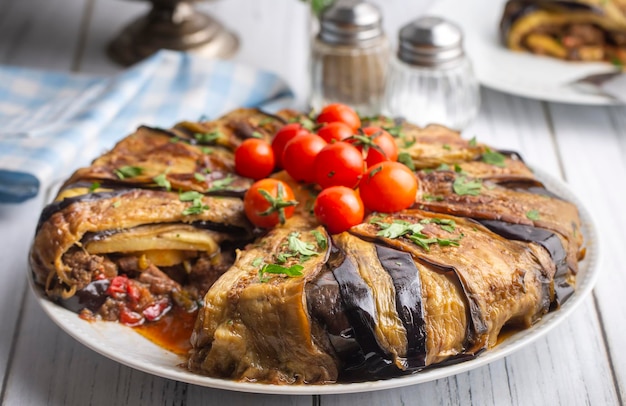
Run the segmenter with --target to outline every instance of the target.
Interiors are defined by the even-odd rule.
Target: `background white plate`
[[[600,245],[596,228],[588,212],[565,184],[543,172],[535,170],[537,176],[552,191],[577,205],[580,212],[587,251],[586,259],[580,264],[576,291],[563,305],[560,309],[545,316],[529,329],[516,333],[491,350],[486,351],[475,359],[457,364],[424,371],[412,375],[385,380],[355,383],[319,385],[273,385],[239,382],[206,377],[186,371],[183,366],[184,359],[154,344],[128,327],[113,322],[88,322],[81,319],[74,313],[46,299],[43,295],[40,288],[34,285],[29,273],[30,285],[43,309],[54,322],[71,336],[93,350],[124,365],[155,375],[179,381],[208,387],[246,392],[277,394],[334,394],[373,391],[417,384],[449,376],[482,366],[511,354],[541,337],[561,322],[578,307],[594,286],[600,267]]]
[[[598,94],[585,93],[568,85],[574,80],[592,74],[615,70],[610,63],[566,62],[557,59],[520,52],[513,52],[504,47],[500,39],[499,24],[506,0],[473,0],[469,1],[447,0],[439,0],[427,11],[431,15],[436,15],[457,23],[464,32],[466,54],[471,58],[479,82],[484,86],[504,92],[530,98],[563,103],[595,105],[607,105],[618,104],[614,99]]]

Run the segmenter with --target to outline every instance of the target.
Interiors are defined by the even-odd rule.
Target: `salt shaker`
[[[383,113],[393,117],[402,117],[411,122],[421,126],[432,123],[441,124],[460,131],[471,122],[477,114],[480,102],[479,86],[470,61],[465,55],[462,44],[463,38],[461,30],[454,24],[438,17],[428,16],[417,19],[400,29],[397,59],[392,60],[384,98]]]
[[[335,102],[347,104],[363,115],[379,114],[381,108],[389,55],[389,44],[382,28],[382,16],[380,10],[370,3],[351,0],[339,0],[322,12],[320,19],[319,32],[312,44],[312,50],[310,71],[311,77],[311,87],[310,104],[313,109],[319,110],[326,104]]]

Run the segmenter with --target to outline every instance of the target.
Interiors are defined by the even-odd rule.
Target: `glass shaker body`
[[[422,126],[429,124],[441,124],[453,129],[460,130],[466,127],[478,113],[480,102],[480,96],[479,85],[474,74],[470,61],[466,58],[452,67],[446,68],[435,68],[410,65],[396,58],[392,63],[388,78],[384,101],[383,113],[395,117],[401,117],[412,123]]]
[[[310,70],[311,84],[310,103],[311,107],[318,111],[325,105],[331,103],[343,103],[349,105],[362,115],[370,115],[379,114],[381,110],[390,53],[388,39],[383,35],[373,40],[363,44],[353,45],[329,44],[322,41],[317,37],[313,43]]]

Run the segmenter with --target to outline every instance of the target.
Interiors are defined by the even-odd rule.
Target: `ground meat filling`
[[[76,297],[62,301],[69,308],[78,312],[84,318],[90,320],[102,319],[108,321],[116,321],[133,326],[158,320],[175,306],[190,312],[196,311],[203,296],[213,283],[232,265],[234,258],[232,254],[217,254],[210,256],[205,253],[199,253],[195,258],[174,266],[159,268],[140,255],[91,255],[78,247],[67,252],[63,257],[63,262],[72,269],[71,278],[78,283]]]
[[[607,32],[592,24],[569,24],[561,26],[546,26],[537,28],[525,38],[525,46],[534,53],[542,55],[547,55],[574,61],[608,61],[621,66],[626,65],[626,34],[614,32]]]

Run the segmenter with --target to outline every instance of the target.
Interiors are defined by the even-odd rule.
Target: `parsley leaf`
[[[251,135],[253,138],[262,139],[264,138],[263,134],[257,131],[253,131],[252,135]]]
[[[224,137],[224,135],[218,130],[206,133],[196,133],[195,132],[194,137],[198,142],[205,143],[210,143],[214,142],[218,139]]]
[[[134,166],[123,166],[114,170],[115,175],[120,179],[130,178],[135,177],[142,174],[143,173],[143,169],[142,167]]]
[[[411,157],[410,154],[409,154],[405,152],[401,152],[398,156],[398,161],[408,167],[411,171],[415,171],[415,166]]]
[[[211,187],[208,190],[208,192],[216,191],[225,189],[232,184],[232,183],[236,178],[231,174],[229,174],[224,178],[216,180],[211,183]]]
[[[98,181],[94,182],[90,185],[89,190],[90,193],[94,192],[96,189],[100,188],[101,185],[100,182],[96,182]]]
[[[384,131],[385,130],[391,135],[395,138],[403,138],[404,136],[401,125],[396,125],[398,126],[388,127],[383,127]]]
[[[424,194],[422,197],[423,200],[428,201],[442,201],[446,199],[442,196],[436,195]]]
[[[289,267],[285,267],[277,264],[264,264],[258,273],[259,278],[261,282],[267,282],[268,278],[264,274],[283,274],[289,277],[298,277],[303,275],[301,271],[305,268],[301,265],[295,264]]]
[[[445,150],[449,151],[451,150],[451,146],[448,144],[444,144],[443,143],[442,148]]]
[[[183,210],[182,214],[185,215],[201,214],[204,211],[209,209],[209,207],[203,204],[202,201],[203,195],[196,191],[188,191],[179,194],[179,200],[183,202],[191,201],[192,205]]]
[[[327,240],[326,238],[320,231],[316,230],[312,230],[311,232],[316,239],[317,244],[319,248],[323,250],[327,248]]]
[[[526,213],[526,217],[530,220],[531,220],[535,221],[540,219],[540,213],[536,210],[532,209],[534,210],[530,210]]]
[[[477,143],[476,136],[473,136],[475,137],[471,137],[473,138],[469,140],[469,146],[473,147],[477,145]]]
[[[196,172],[195,174],[194,172],[194,177],[197,181],[204,182],[206,180],[204,176],[201,174]]]
[[[179,194],[179,200],[183,202],[192,201],[198,199],[202,199],[203,195],[200,193],[196,191],[188,191]]]
[[[456,194],[461,195],[467,195],[476,196],[480,194],[482,186],[482,182],[478,179],[469,179],[465,176],[460,176],[455,179],[453,186],[453,190]]]
[[[496,151],[492,151],[491,149],[487,148],[485,152],[482,156],[482,161],[489,164],[500,167],[505,167],[505,156],[502,154]]]
[[[253,267],[257,267],[261,266],[262,263],[263,265],[263,258],[259,258],[261,257],[254,259],[251,264]]]
[[[417,245],[428,251],[430,250],[429,245],[435,243],[441,246],[459,246],[459,240],[462,236],[452,239],[443,239],[435,237],[429,237],[421,232],[425,226],[422,224],[434,223],[439,224],[441,228],[447,231],[454,230],[454,221],[445,219],[423,219],[420,223],[414,224],[401,220],[395,220],[391,223],[385,223],[379,222],[375,223],[382,229],[376,235],[392,239],[404,236]]]
[[[299,232],[293,232],[288,235],[288,249],[293,252],[302,256],[308,257],[318,255],[318,252],[314,250],[314,245],[310,243],[307,243],[299,239]]]
[[[164,188],[168,191],[172,190],[171,189],[171,185],[170,181],[166,178],[166,173],[161,173],[163,174],[158,175],[153,178],[153,181],[159,186]]]

